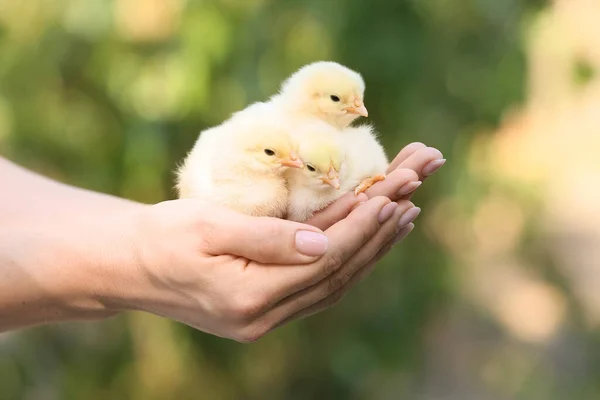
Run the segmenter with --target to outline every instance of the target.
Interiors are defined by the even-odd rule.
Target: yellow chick
[[[177,172],[177,188],[180,198],[191,197],[212,203],[223,205],[248,215],[277,217],[281,218],[285,216],[288,202],[288,191],[284,173],[291,168],[303,168],[303,163],[296,154],[285,122],[269,113],[259,109],[252,113],[240,113],[218,126],[202,132],[193,148]]]
[[[305,166],[301,169],[288,170],[286,174],[289,190],[289,202],[287,212],[287,218],[294,221],[303,222],[310,218],[314,213],[324,208],[349,190],[340,191],[340,178],[339,174],[344,160],[344,156],[338,140],[338,131],[330,125],[321,121],[316,120],[297,126],[292,138],[297,142],[298,154]]]
[[[269,102],[289,115],[300,119],[309,118],[318,118],[340,129],[347,127],[360,116],[368,117],[368,112],[364,104],[365,82],[360,74],[338,63],[327,61],[320,61],[306,65],[290,76],[282,85],[279,93],[271,97]]]
[[[366,190],[375,183],[385,179],[385,175],[389,162],[384,149],[378,140],[375,130],[369,125],[365,125],[354,127],[347,127],[340,134],[341,136],[342,150],[345,156],[345,161],[340,172],[341,192],[353,190],[356,195]]]

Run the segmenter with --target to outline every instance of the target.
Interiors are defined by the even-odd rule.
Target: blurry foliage
[[[587,62],[583,60],[577,60],[574,66],[573,70],[573,74],[575,82],[580,86],[584,87],[591,81],[592,81],[595,76],[595,71],[592,65]]]
[[[372,0],[295,1],[253,0],[240,1],[148,0],[0,0],[0,153],[24,166],[68,183],[149,203],[173,198],[173,170],[193,144],[200,130],[218,123],[252,101],[263,100],[276,91],[279,83],[302,64],[321,59],[333,59],[361,72],[367,82],[366,103],[391,157],[407,142],[422,141],[441,150],[449,160],[441,173],[427,181],[413,200],[427,212],[442,195],[458,191],[474,200],[461,205],[467,215],[475,202],[488,197],[485,185],[466,184],[467,150],[478,132],[492,132],[507,110],[524,102],[526,72],[522,38],[531,18],[545,5],[542,1],[504,0]],[[546,370],[536,373],[540,361],[533,347],[515,346],[504,352],[502,344],[509,343],[489,316],[477,317],[477,326],[454,326],[449,308],[460,292],[449,254],[431,240],[424,225],[417,224],[414,234],[382,261],[372,276],[348,295],[339,307],[282,328],[254,344],[244,345],[217,338],[153,316],[133,312],[105,322],[42,327],[0,336],[0,399],[199,398],[232,399],[358,399],[427,398],[429,377],[437,362],[427,347],[433,333],[443,325],[459,331],[470,329],[498,345],[493,353],[472,355],[481,366],[481,376],[471,377],[479,391],[463,392],[454,385],[436,381],[438,398],[534,399],[563,398],[591,398],[599,393],[595,382],[572,376],[576,383],[565,382],[562,393],[553,391],[556,376]],[[590,79],[591,70],[582,64],[574,71],[578,79]],[[570,360],[576,370],[590,361],[599,372],[598,361]],[[460,311],[476,313],[474,304],[461,304]],[[461,345],[449,342],[445,350],[460,352]],[[517,197],[527,198],[528,193],[511,188]],[[586,339],[593,346],[598,339],[592,335]],[[526,218],[536,218],[533,207]],[[475,397],[461,397],[457,393],[470,393]],[[531,257],[539,257],[532,244]],[[500,211],[511,207],[500,202]]]

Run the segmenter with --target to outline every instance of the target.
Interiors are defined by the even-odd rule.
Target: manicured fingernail
[[[425,176],[429,176],[433,174],[439,170],[445,163],[447,159],[439,159],[430,162],[424,167],[422,172]]]
[[[398,223],[398,228],[403,228],[416,219],[419,214],[420,214],[421,210],[419,207],[413,207],[405,212],[400,219]]]
[[[411,233],[415,226],[412,222],[399,231],[396,235],[392,240],[392,245],[396,244],[405,238]]]
[[[415,181],[404,184],[401,188],[400,188],[397,194],[400,196],[409,195],[407,194],[411,193],[417,189],[422,183],[421,181]]]
[[[315,232],[309,231],[297,231],[295,239],[296,245],[296,249],[301,253],[308,256],[318,256],[323,255],[327,251],[328,245],[328,238],[323,234]]]
[[[383,223],[391,217],[398,205],[397,203],[393,202],[386,204],[380,211],[378,218],[379,223]]]

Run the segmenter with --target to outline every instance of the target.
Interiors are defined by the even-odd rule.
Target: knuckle
[[[334,275],[328,279],[328,292],[330,293],[334,293],[338,291],[338,290],[342,288],[345,282],[344,274],[336,274]]]
[[[328,287],[329,293],[336,293],[342,290],[343,288],[352,276],[352,271],[342,271],[342,272],[335,274],[328,279]]]
[[[329,305],[327,306],[331,307],[335,305],[339,304],[345,295],[345,291],[341,290],[338,290],[330,296],[329,301]]]
[[[379,223],[377,218],[373,218],[369,214],[362,217],[357,229],[360,236],[361,243],[366,243],[377,231],[379,227]]]
[[[264,258],[269,258],[269,255],[273,254],[275,248],[279,247],[281,237],[284,233],[281,228],[276,224],[270,223],[266,223],[254,228],[256,229],[254,233],[259,237],[261,237],[261,241],[260,245],[256,250],[259,257]],[[282,251],[284,249],[279,249]]]
[[[232,308],[232,315],[234,319],[241,320],[250,320],[256,317],[261,314],[266,307],[267,302],[262,296],[258,295],[247,295],[243,296],[239,296],[234,300]]]
[[[215,223],[209,218],[200,218],[194,222],[191,227],[191,230],[195,235],[198,239],[200,248],[205,249],[210,249],[214,248],[216,235],[222,234],[217,228]],[[201,236],[197,234],[198,232],[202,232]]]
[[[278,237],[283,233],[279,224],[272,223],[268,223],[261,227],[262,234],[269,237]]]
[[[343,254],[338,250],[331,250],[327,258],[326,256],[323,260],[324,264],[323,269],[325,277],[328,277],[340,268],[343,262]]]
[[[250,324],[240,329],[234,334],[233,339],[241,343],[251,343],[255,342],[265,336],[269,331],[268,325],[261,324]]]

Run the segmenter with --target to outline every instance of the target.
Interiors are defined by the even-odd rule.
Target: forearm
[[[0,157],[0,226],[21,226],[27,223],[33,223],[37,225],[46,221],[76,218],[81,215],[100,212],[114,212],[127,210],[142,205],[136,202],[100,193],[74,187],[51,180],[20,167]]]
[[[125,229],[127,216],[146,206],[139,203],[66,185],[38,175],[0,158],[0,331],[59,321],[95,319],[113,315],[114,311],[107,310],[102,300],[119,279],[119,270],[131,261],[122,259],[128,252],[118,248],[125,242],[121,237]]]
[[[128,242],[126,224],[119,222],[125,217],[105,215],[80,222],[64,222],[39,226],[0,228],[0,332],[13,329],[53,322],[100,319],[114,315],[115,311],[107,308],[104,300],[120,295],[115,287],[122,288],[124,271],[133,264],[132,255],[126,248]]]

